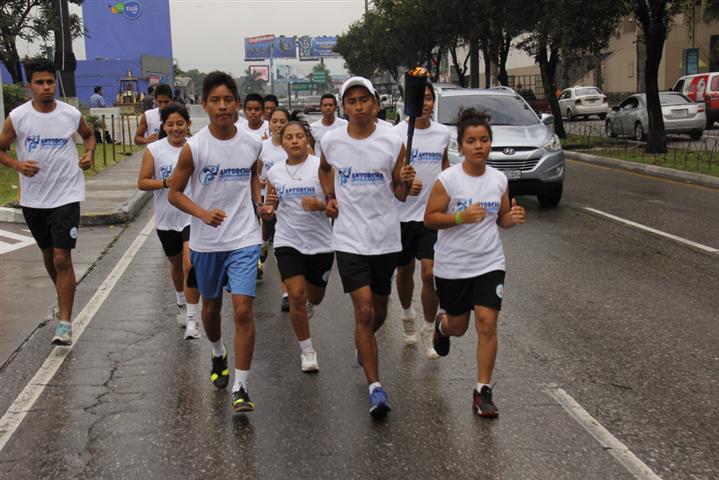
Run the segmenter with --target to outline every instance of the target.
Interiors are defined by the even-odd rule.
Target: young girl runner
[[[171,205],[168,200],[168,188],[181,150],[190,131],[190,118],[186,107],[173,103],[161,110],[160,117],[162,124],[161,128],[166,137],[156,142],[149,144],[144,154],[138,181],[138,189],[143,190],[152,190],[154,194],[154,211],[157,233],[164,251],[170,262],[171,270],[171,278],[175,288],[178,308],[177,320],[181,328],[185,328],[185,338],[199,338],[200,334],[197,317],[199,294],[198,289],[188,287],[187,281],[190,268],[189,249],[190,216]]]
[[[268,172],[268,202],[277,203],[276,210],[265,218],[271,218],[276,215],[277,220],[274,244],[275,254],[282,279],[289,295],[290,317],[301,351],[301,371],[314,372],[319,370],[317,358],[310,335],[309,320],[314,312],[314,307],[323,300],[334,258],[334,254],[331,246],[332,230],[329,218],[325,214],[324,194],[318,176],[319,158],[308,154],[309,127],[304,123],[292,121],[271,138],[280,137],[287,156],[286,160],[275,164]]]
[[[492,400],[491,379],[497,351],[497,320],[502,302],[505,273],[505,258],[497,227],[510,228],[525,221],[525,210],[513,200],[510,207],[507,178],[499,171],[485,164],[491,150],[492,132],[488,117],[470,108],[460,113],[457,128],[457,140],[465,161],[441,172],[433,187],[426,210],[424,221],[427,228],[439,229],[435,252],[434,276],[441,307],[447,312],[436,315],[433,343],[435,351],[442,356],[448,355],[450,347],[450,336],[463,336],[469,326],[470,312],[474,312],[478,337],[477,354],[477,385],[473,392],[473,407],[482,417],[497,417],[498,411]]]

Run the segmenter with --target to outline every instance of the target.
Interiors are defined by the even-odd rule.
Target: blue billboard
[[[295,37],[281,35],[277,36],[273,35],[261,35],[263,36],[249,37],[244,38],[245,61],[260,60],[265,60],[271,58],[277,59],[282,58],[286,59],[291,58],[296,58],[297,52],[295,41]]]
[[[337,41],[336,36],[318,36],[314,37],[308,36],[303,36],[298,39],[299,53],[299,60],[317,60],[320,58],[338,57],[339,55],[334,51]]]

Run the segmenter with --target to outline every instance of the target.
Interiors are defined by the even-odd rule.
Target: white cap
[[[345,94],[350,88],[358,86],[364,87],[368,90],[371,95],[374,95],[375,90],[372,83],[369,79],[362,77],[358,76],[354,76],[345,81],[342,86],[340,90],[340,99],[342,100]]]

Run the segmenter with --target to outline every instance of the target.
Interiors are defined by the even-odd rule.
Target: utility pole
[[[70,25],[70,19],[67,0],[53,0],[56,16],[56,25],[54,30],[55,44],[55,51],[54,62],[58,68],[60,92],[63,97],[68,98],[72,98],[77,96],[76,92],[74,71],[76,70],[76,60],[73,52]]]
[[[365,0],[365,14],[369,13],[368,12],[368,0]]]

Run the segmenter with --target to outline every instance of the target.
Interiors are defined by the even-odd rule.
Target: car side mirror
[[[550,125],[554,123],[555,120],[554,115],[546,113],[542,113],[541,115],[540,113],[540,119],[542,123],[546,125]]]
[[[620,109],[619,106],[613,106],[612,109],[613,112],[619,112]]]

